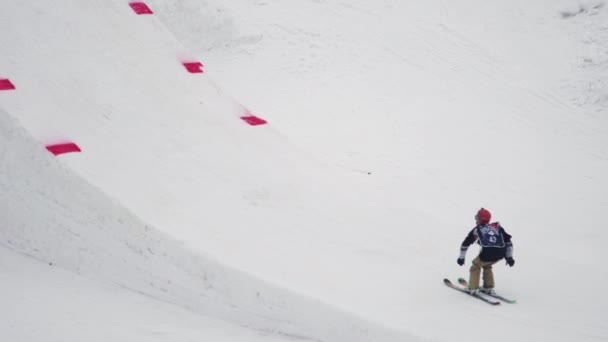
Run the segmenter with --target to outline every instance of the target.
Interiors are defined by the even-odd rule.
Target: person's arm
[[[504,228],[501,227],[503,235],[505,242],[506,250],[505,257],[507,264],[511,267],[513,266],[515,262],[513,258],[513,249],[512,236],[505,231]]]
[[[470,245],[474,243],[477,239],[476,229],[474,227],[469,233],[463,241],[460,248],[460,254],[457,263],[462,266],[464,264],[466,253]]]

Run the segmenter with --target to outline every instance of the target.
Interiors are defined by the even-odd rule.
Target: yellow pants
[[[468,288],[475,289],[479,288],[480,276],[481,271],[483,268],[483,287],[488,288],[494,288],[494,280],[492,267],[497,261],[491,262],[485,262],[481,261],[479,257],[478,257],[473,260],[472,265],[470,269],[470,276]]]

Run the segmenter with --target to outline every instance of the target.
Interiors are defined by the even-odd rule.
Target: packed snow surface
[[[153,15],[136,15],[125,0],[66,0],[59,5],[40,0],[0,3],[0,79],[10,79],[16,89],[0,91],[0,240],[2,292],[10,299],[0,312],[0,333],[11,341],[76,340],[187,340],[278,341],[300,339],[327,341],[467,341],[476,336],[491,336],[493,341],[599,341],[608,339],[606,316],[608,270],[601,266],[601,250],[608,234],[600,219],[608,204],[608,3],[599,0],[467,1],[207,0],[147,1]],[[466,276],[476,248],[469,249],[466,268],[456,264],[460,243],[471,228],[476,210],[486,206],[513,237],[516,264],[512,269],[500,262],[495,267],[496,291],[519,302],[493,307],[445,288],[441,279]],[[53,157],[43,146],[60,142],[76,142],[82,151]],[[264,119],[269,124],[252,127],[239,118],[250,114]],[[182,62],[201,61],[204,73],[188,73]]]

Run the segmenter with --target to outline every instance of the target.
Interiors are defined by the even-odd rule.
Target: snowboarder
[[[483,270],[483,283],[482,292],[490,294],[494,294],[494,280],[492,266],[505,257],[507,265],[511,267],[515,264],[513,257],[513,245],[511,241],[511,237],[498,222],[490,223],[491,218],[491,214],[487,209],[481,208],[475,216],[476,226],[469,233],[462,243],[460,250],[460,255],[457,262],[461,267],[464,263],[466,254],[468,247],[476,241],[482,247],[479,255],[472,261],[472,265],[470,269],[470,277],[467,290],[472,294],[476,293],[479,289],[480,275],[481,270]]]

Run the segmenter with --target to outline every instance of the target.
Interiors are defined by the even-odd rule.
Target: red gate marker
[[[202,73],[204,72],[202,68],[203,68],[203,64],[199,62],[183,62],[183,64],[187,71],[191,73]]]
[[[81,152],[81,149],[74,143],[61,143],[59,144],[55,144],[47,145],[46,148],[47,150],[55,155],[57,155],[74,152]]]
[[[241,119],[247,123],[252,126],[255,126],[267,124],[267,121],[263,119],[253,115],[250,115],[246,116],[242,116]]]
[[[14,90],[15,88],[15,87],[9,79],[0,79],[0,90]]]
[[[141,15],[149,14],[153,14],[153,12],[149,7],[148,5],[143,2],[130,2],[129,5],[133,10],[136,14]]]

